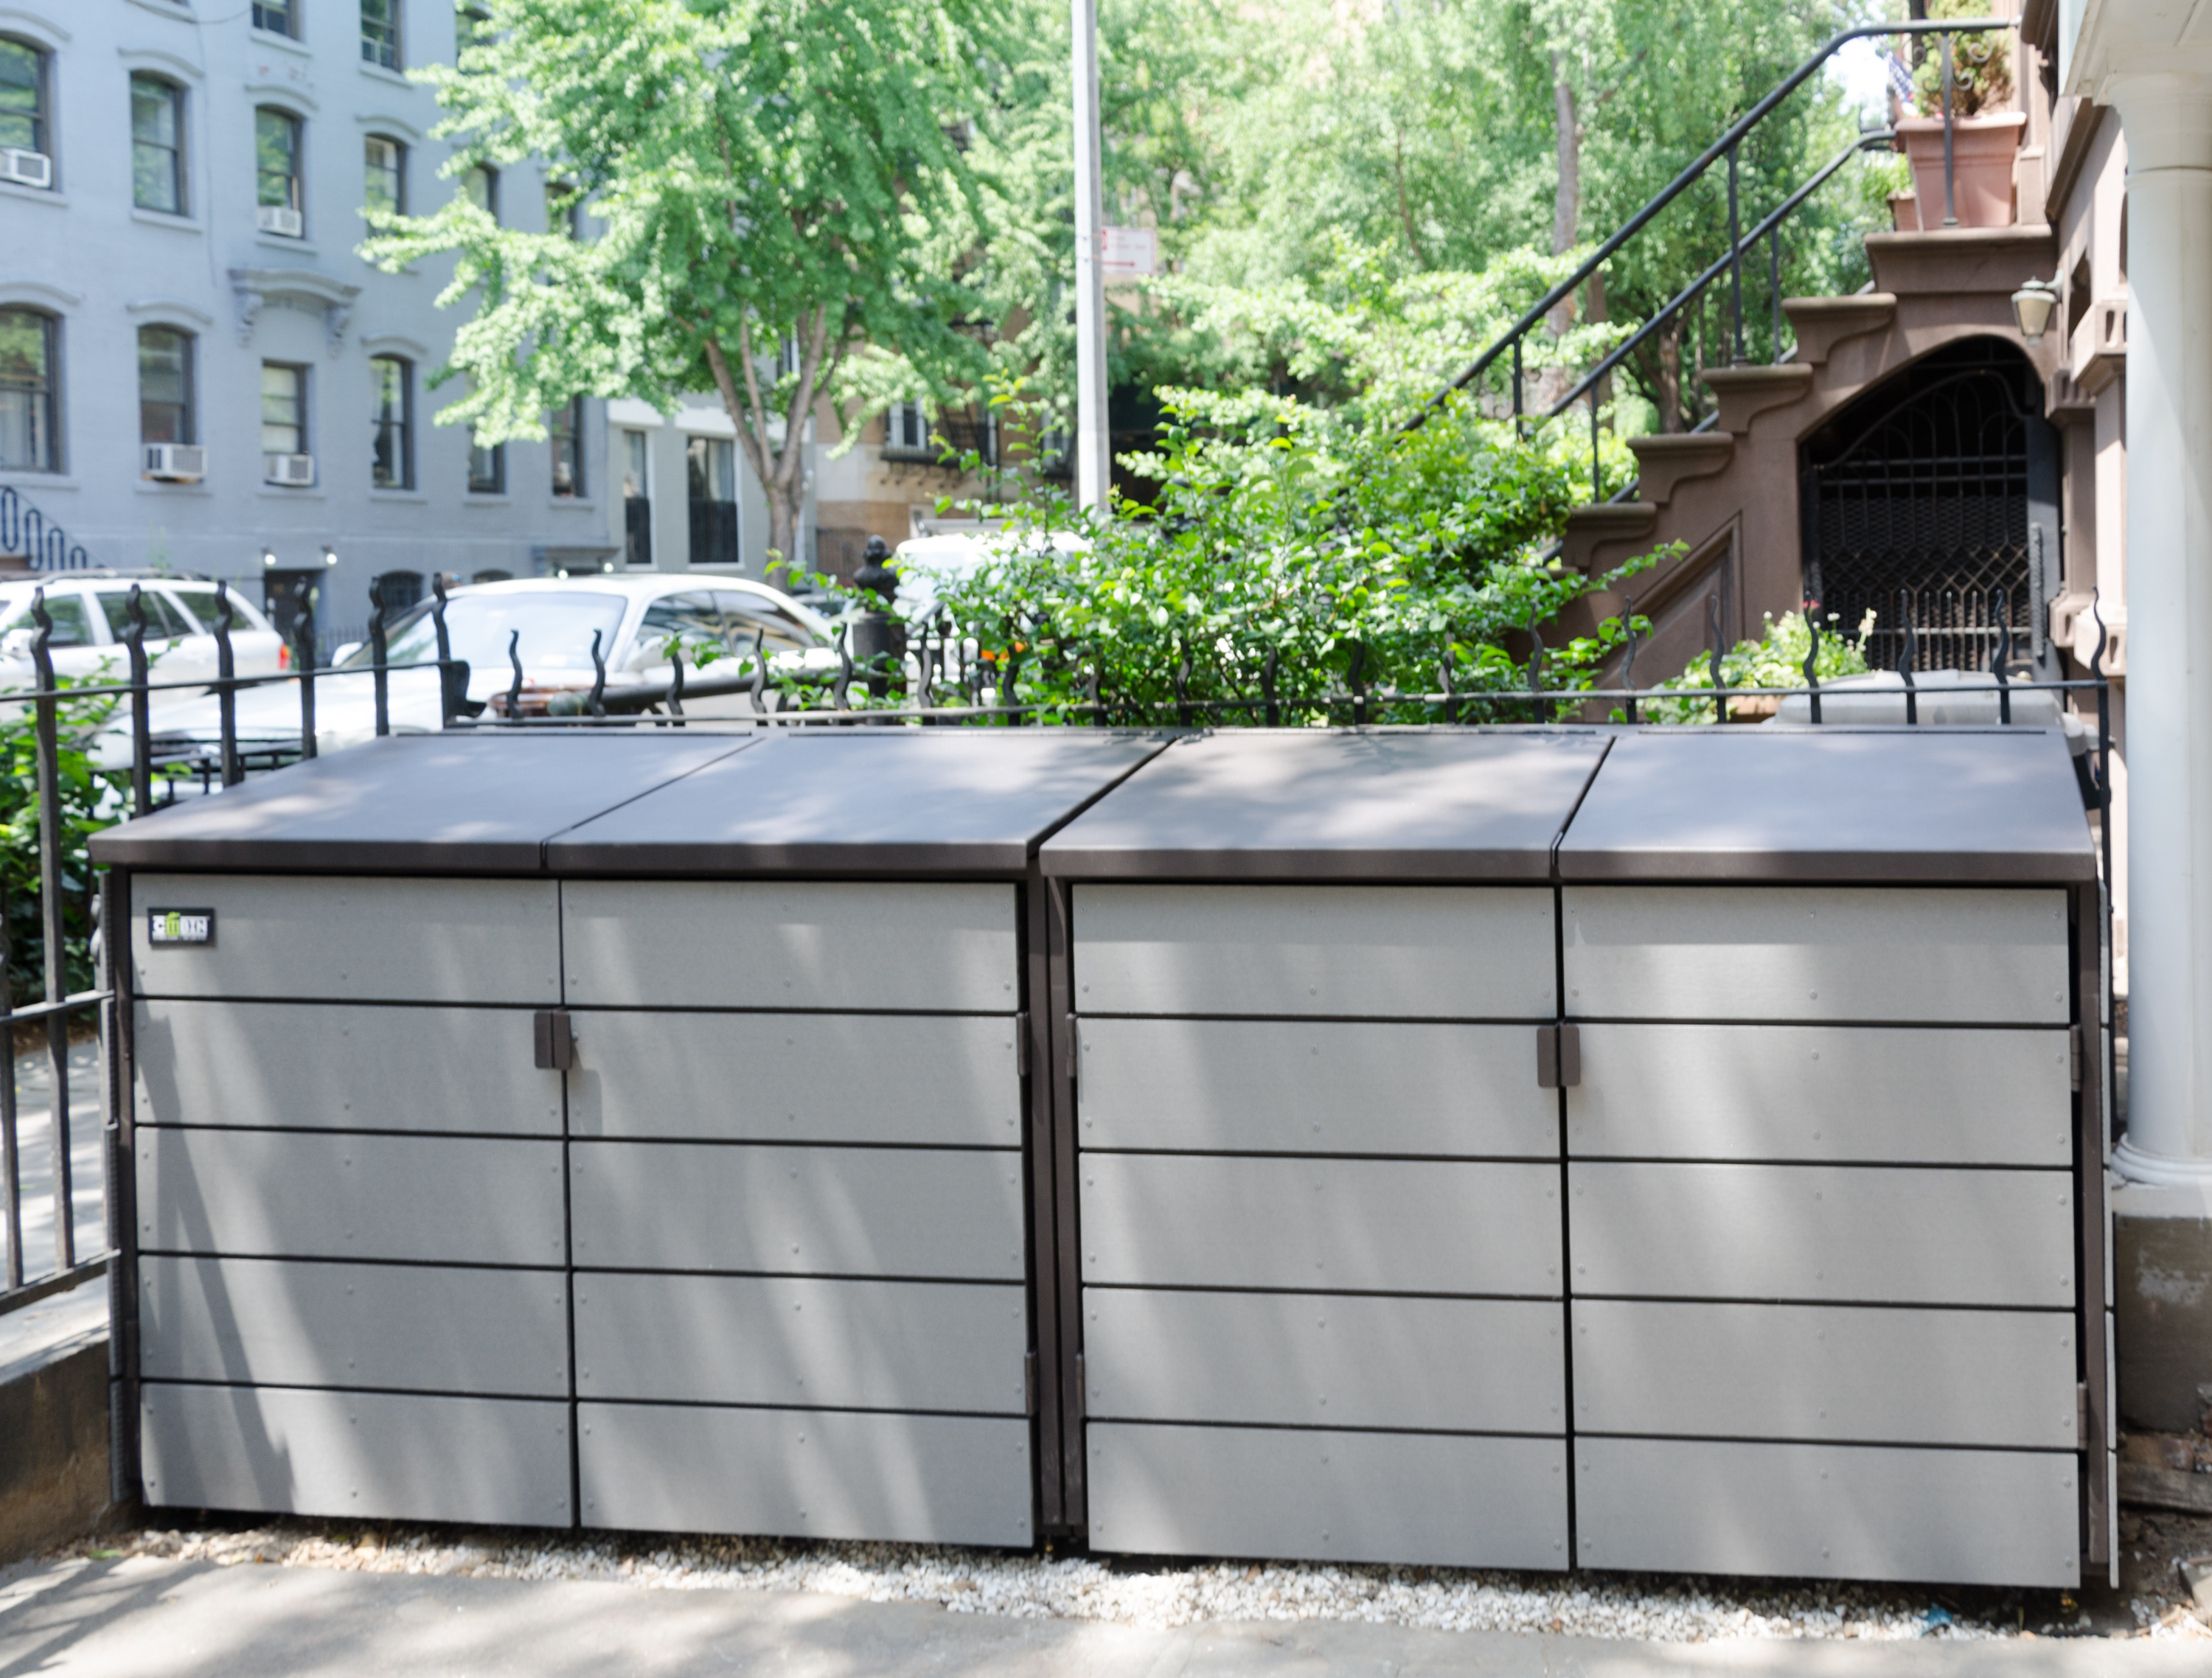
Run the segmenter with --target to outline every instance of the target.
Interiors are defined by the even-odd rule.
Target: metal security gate
[[[1852,404],[1803,445],[1802,477],[1806,598],[1832,615],[1836,629],[1854,635],[1870,609],[1876,616],[1867,653],[1875,668],[1897,668],[1906,656],[1914,669],[1989,670],[2003,628],[2010,629],[2014,660],[2046,654],[2042,611],[2057,586],[2057,435],[2042,416],[2042,385],[2024,356],[1996,340],[1975,339],[1927,356]]]

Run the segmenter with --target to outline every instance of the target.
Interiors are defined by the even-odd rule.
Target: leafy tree
[[[118,702],[112,695],[65,697],[58,703],[58,735],[57,806],[60,841],[65,983],[71,992],[92,988],[94,977],[90,951],[92,874],[87,849],[90,836],[119,820],[121,792],[128,773],[103,771],[94,763],[89,745],[114,714]],[[39,831],[42,800],[38,781],[35,714],[30,704],[0,706],[0,907],[4,909],[6,939],[4,982],[16,1006],[43,996],[45,947]],[[57,678],[61,690],[102,684],[117,678],[105,672],[82,679]]]
[[[447,113],[435,131],[458,146],[445,173],[541,158],[552,179],[547,232],[503,225],[462,193],[425,218],[376,214],[364,252],[389,270],[447,252],[458,258],[441,303],[475,305],[442,377],[465,373],[467,392],[437,417],[471,425],[483,441],[544,435],[543,414],[574,395],[635,396],[670,407],[681,392],[717,390],[769,502],[771,548],[794,560],[808,421],[822,400],[848,421],[897,386],[947,394],[985,373],[987,356],[963,325],[982,301],[945,245],[947,234],[964,238],[982,212],[981,185],[963,146],[985,90],[979,70],[1004,20],[988,0],[487,0],[486,15],[453,65],[420,70]],[[586,208],[594,225],[587,238],[562,224]]]

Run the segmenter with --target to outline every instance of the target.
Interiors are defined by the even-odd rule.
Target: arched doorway
[[[2049,664],[2046,604],[2058,587],[2057,435],[2044,417],[2043,385],[2024,353],[1998,338],[1968,338],[1905,368],[1848,405],[1800,445],[1805,596],[1852,635],[1870,608],[1876,616],[1867,653],[1875,668],[1895,668],[1904,651],[1905,597],[1910,597],[1916,668],[1988,670],[1997,648],[1999,611],[2012,629],[2014,663]]]

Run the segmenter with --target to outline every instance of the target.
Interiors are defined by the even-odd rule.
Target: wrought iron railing
[[[52,571],[87,568],[90,563],[86,550],[11,486],[0,486],[0,556],[25,559],[33,571]]]
[[[1953,44],[1958,35],[2017,29],[2018,19],[1992,17],[1966,20],[1911,20],[1859,26],[1839,32],[1774,88],[1575,269],[1529,308],[1407,423],[1417,428],[1458,392],[1475,385],[1509,356],[1510,415],[1516,424],[1552,420],[1586,399],[1589,410],[1593,498],[1604,499],[1599,459],[1600,403],[1595,393],[1607,376],[1655,333],[1703,303],[1709,289],[1725,276],[1728,284],[1725,339],[1733,364],[1750,362],[1744,312],[1744,260],[1763,240],[1767,241],[1771,361],[1779,364],[1786,351],[1782,341],[1781,247],[1784,224],[1850,159],[1866,149],[1894,144],[1894,130],[1866,131],[1832,156],[1747,233],[1742,228],[1740,154],[1742,144],[1783,103],[1853,40],[1880,36],[1936,34],[1942,43],[1941,97],[1944,130],[1945,227],[1955,226],[1955,107]],[[1702,179],[1717,164],[1726,165],[1729,247],[1540,414],[1528,412],[1524,363],[1527,337],[1666,209]]]

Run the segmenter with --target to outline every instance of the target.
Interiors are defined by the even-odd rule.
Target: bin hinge
[[[2082,1087],[2082,1062],[2083,1038],[2081,1025],[2075,1024],[2069,1028],[2069,1045],[2070,1088],[2078,1092]]]
[[[1033,1350],[1025,1353],[1024,1364],[1025,1401],[1025,1415],[1034,1419],[1038,1414],[1037,1353]]]
[[[1571,1024],[1543,1025],[1537,1028],[1537,1074],[1540,1089],[1571,1088],[1578,1085],[1581,1068],[1578,1026]]]
[[[533,1021],[535,1065],[538,1069],[567,1071],[573,1066],[574,1040],[570,1015],[566,1009],[537,1010]]]
[[[2076,1383],[2077,1449],[2086,1450],[2091,1448],[2089,1389],[2087,1382]]]
[[[1017,1014],[1015,1044],[1018,1077],[1028,1077],[1030,1068],[1030,1015],[1025,1011]]]

